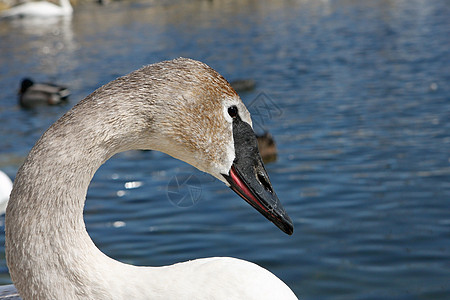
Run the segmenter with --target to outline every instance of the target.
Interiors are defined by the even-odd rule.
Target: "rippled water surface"
[[[163,265],[207,256],[232,256],[256,262],[279,276],[303,299],[447,299],[450,292],[450,36],[450,5],[446,0],[306,1],[187,1],[182,3],[114,2],[107,6],[79,4],[72,19],[41,22],[21,20],[0,23],[0,168],[13,178],[25,155],[45,129],[74,104],[103,84],[146,64],[182,56],[203,60],[230,80],[250,78],[256,81],[256,89],[240,94],[253,113],[255,129],[260,132],[268,129],[278,142],[278,160],[266,166],[278,195],[295,224],[294,236],[286,236],[221,183],[183,163],[157,152],[128,152],[117,155],[100,168],[89,188],[85,210],[85,221],[90,234],[100,250],[120,261],[140,265]],[[72,92],[69,105],[22,110],[17,104],[16,93],[21,78],[26,75],[40,81],[52,81],[69,86]],[[2,245],[0,251],[0,283],[10,283]],[[177,186],[174,179],[191,184]]]

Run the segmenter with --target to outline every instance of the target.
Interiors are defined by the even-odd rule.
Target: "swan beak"
[[[274,223],[277,227],[287,234],[292,236],[293,230],[293,223],[285,211],[267,178],[267,174],[262,174],[254,175],[249,174],[243,175],[238,169],[234,163],[228,175],[224,175],[229,184],[231,189],[269,220]]]
[[[256,137],[254,132],[250,125],[237,117],[233,122],[233,134],[236,156],[228,174],[222,174],[230,186],[230,188],[275,225],[284,232],[290,236],[293,232],[293,223],[287,214],[273,189],[259,153]]]

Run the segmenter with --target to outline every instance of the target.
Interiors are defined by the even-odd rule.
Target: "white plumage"
[[[0,170],[0,214],[4,214],[9,198],[13,185],[13,184],[10,178],[4,172]]]
[[[60,5],[57,5],[50,2],[44,1],[29,2],[12,7],[0,13],[0,18],[5,18],[28,17],[43,18],[54,17],[69,16],[73,14],[73,9],[69,1],[70,0],[60,0]]]

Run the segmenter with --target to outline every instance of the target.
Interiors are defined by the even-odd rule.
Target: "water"
[[[277,161],[267,165],[274,187],[295,225],[294,236],[286,236],[223,185],[189,166],[157,152],[128,152],[118,155],[101,167],[90,186],[85,211],[88,231],[99,248],[116,259],[138,265],[163,265],[206,256],[233,256],[256,262],[280,276],[302,299],[446,299],[450,293],[450,21],[450,7],[445,0],[415,1],[325,1],[188,1],[184,3],[116,2],[104,7],[88,4],[76,6],[73,19],[40,24],[21,21],[0,23],[0,168],[13,177],[22,160],[42,132],[71,106],[101,85],[146,64],[182,56],[203,60],[229,79],[253,78],[257,89],[240,95],[251,108],[257,131],[268,129],[275,137],[279,152]],[[70,105],[23,110],[17,106],[16,93],[20,80],[24,76],[67,84],[73,92]],[[0,247],[0,283],[10,283],[4,256],[4,248]],[[173,179],[187,180],[194,188],[189,191],[186,185],[176,189]]]

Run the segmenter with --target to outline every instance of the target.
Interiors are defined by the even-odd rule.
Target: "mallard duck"
[[[272,135],[268,132],[263,133],[265,134],[255,136],[257,137],[258,146],[260,154],[264,162],[267,163],[275,161],[277,157],[277,151],[276,144],[274,140]]]
[[[252,79],[239,79],[230,82],[231,86],[238,92],[243,92],[250,91],[254,89],[256,85],[255,81]]]
[[[22,107],[31,107],[44,104],[51,105],[55,105],[60,104],[67,101],[70,91],[65,87],[50,83],[34,83],[30,78],[24,78],[21,83],[21,86],[19,92],[19,102]]]

